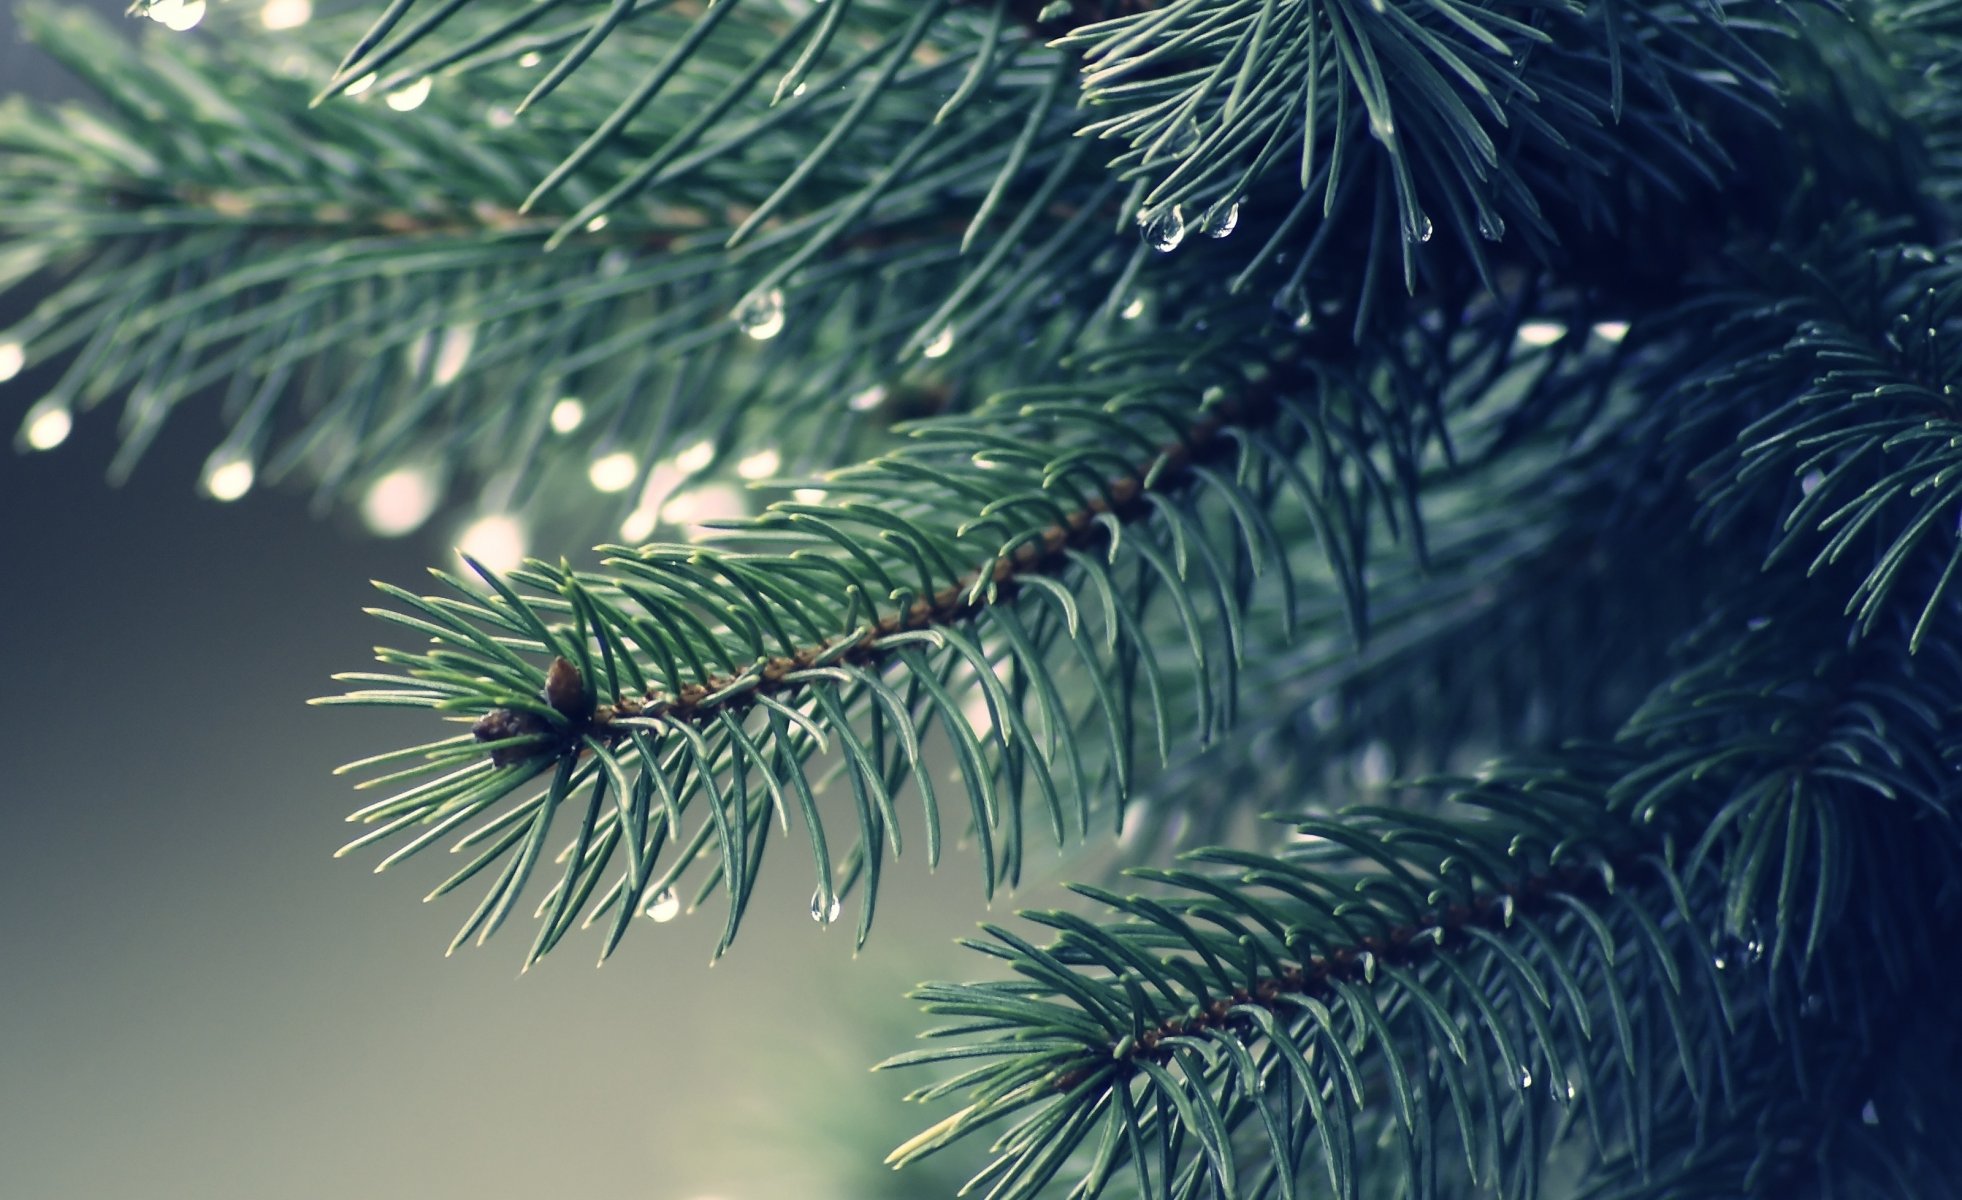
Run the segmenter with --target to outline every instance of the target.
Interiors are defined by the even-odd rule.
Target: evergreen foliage
[[[303,482],[332,505],[402,466],[442,461],[453,491],[533,514],[578,511],[595,456],[630,455],[626,542],[584,557],[438,572],[434,594],[382,584],[395,645],[326,703],[431,709],[465,728],[352,765],[384,797],[353,814],[386,867],[440,843],[469,853],[438,891],[483,887],[454,944],[490,937],[527,896],[537,907],[527,966],[587,924],[608,956],[640,918],[722,898],[729,949],[777,828],[810,850],[814,916],[871,934],[881,867],[917,818],[929,862],[958,840],[981,858],[987,890],[1016,884],[1033,846],[1125,837],[1132,881],[1078,884],[1086,903],[983,929],[988,979],[918,990],[941,1025],[884,1067],[928,1068],[917,1096],[953,1110],[891,1155],[897,1165],[986,1143],[973,1190],[993,1197],[1962,1196],[1953,938],[1962,930],[1962,580],[1961,5],[1945,0],[1813,4],[1744,0],[718,0],[390,0],[266,32],[220,7],[195,34],[139,37],[43,10],[28,31],[100,93],[94,108],[0,107],[0,285],[46,296],[0,343],[0,366],[38,365],[23,425],[121,400],[124,472],[175,408],[217,394],[231,430],[212,458]],[[725,478],[769,450],[765,506],[685,538],[654,526],[666,493]]]

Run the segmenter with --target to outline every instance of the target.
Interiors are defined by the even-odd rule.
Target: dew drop
[[[1150,218],[1140,213],[1140,224],[1143,238],[1154,250],[1164,253],[1176,249],[1182,242],[1187,232],[1181,205],[1175,205]]]
[[[594,488],[603,493],[616,493],[624,491],[633,484],[639,473],[639,466],[633,454],[625,451],[617,451],[595,458],[589,466],[589,481]]]
[[[1823,481],[1823,472],[1817,469],[1813,469],[1805,472],[1800,481],[1801,493],[1806,496],[1810,496],[1820,485]]]
[[[362,95],[374,86],[378,79],[377,74],[370,72],[351,83],[344,89],[343,94],[350,97]]]
[[[207,10],[206,0],[155,0],[144,12],[148,18],[175,32],[188,31],[200,23]]]
[[[11,379],[20,373],[26,362],[25,348],[18,342],[0,343],[0,383]]]
[[[541,54],[535,51],[525,53],[518,58],[517,63],[521,68],[532,69],[542,64],[543,58]]]
[[[255,467],[250,459],[230,452],[220,451],[206,465],[203,480],[204,489],[212,498],[222,502],[231,502],[239,499],[249,492],[255,480]]]
[[[1419,223],[1407,233],[1408,240],[1414,243],[1427,243],[1432,240],[1434,233],[1434,223],[1426,214],[1418,213],[1417,218]]]
[[[1901,248],[1900,253],[1901,258],[1912,261],[1924,263],[1933,263],[1937,261],[1936,256],[1932,249],[1924,245],[1909,245]]]
[[[765,292],[752,294],[741,301],[732,314],[740,329],[750,338],[761,341],[776,337],[784,329],[785,319],[784,297],[781,289],[773,288]]]
[[[1297,283],[1285,288],[1274,297],[1273,306],[1286,317],[1297,332],[1304,332],[1314,324],[1314,310],[1312,302],[1305,288]]]
[[[955,343],[955,332],[953,326],[949,325],[941,328],[922,349],[923,356],[930,359],[937,359],[946,356],[952,349]]]
[[[1503,218],[1496,213],[1482,212],[1478,215],[1477,226],[1480,237],[1490,241],[1498,241],[1504,238],[1506,228]]]
[[[865,412],[878,408],[886,401],[888,394],[887,389],[881,385],[872,385],[851,396],[847,405],[852,411]]]
[[[656,923],[666,923],[676,918],[682,908],[680,899],[673,887],[668,887],[651,896],[643,906],[645,914]]]
[[[1371,115],[1369,120],[1371,134],[1378,140],[1386,144],[1393,142],[1396,137],[1394,120],[1388,113]]]
[[[312,17],[312,0],[269,0],[260,9],[260,21],[266,29],[276,31],[292,29],[306,24]]]
[[[1143,315],[1146,306],[1143,297],[1133,297],[1120,311],[1120,317],[1125,320],[1134,320]]]
[[[387,107],[399,112],[408,112],[420,107],[427,99],[431,92],[433,84],[432,77],[425,76],[386,96]]]
[[[1222,239],[1231,235],[1237,227],[1240,216],[1240,203],[1236,200],[1227,198],[1216,202],[1205,211],[1200,220],[1200,228],[1211,239]]]
[[[1570,1079],[1565,1083],[1564,1093],[1565,1099],[1570,1102],[1577,1098],[1578,1088],[1575,1082]]]
[[[595,216],[586,222],[584,229],[588,232],[596,233],[604,230],[611,221],[605,213]]]
[[[577,398],[567,397],[556,401],[550,411],[549,422],[554,432],[563,435],[573,433],[583,422],[586,416],[584,403]]]
[[[1521,1074],[1519,1080],[1519,1086],[1523,1089],[1527,1089],[1532,1087],[1534,1083],[1534,1078],[1529,1069],[1522,1068]]]
[[[72,413],[64,402],[48,398],[30,408],[22,423],[22,437],[26,445],[33,450],[44,451],[54,449],[67,439],[73,428]]]
[[[1521,323],[1516,332],[1516,339],[1519,344],[1530,347],[1541,347],[1553,344],[1566,336],[1567,330],[1563,324],[1551,321],[1528,321]]]
[[[1629,323],[1625,321],[1603,321],[1595,324],[1591,329],[1594,335],[1609,343],[1620,343],[1626,336],[1629,329]]]
[[[824,889],[820,888],[813,893],[810,910],[813,920],[826,925],[836,921],[841,913],[842,905],[841,900],[834,895],[830,898],[828,909],[825,903]]]

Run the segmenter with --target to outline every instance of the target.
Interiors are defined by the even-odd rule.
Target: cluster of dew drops
[[[642,903],[642,911],[652,922],[665,924],[674,920],[682,911],[682,902],[675,889],[671,886],[657,889],[651,888]],[[822,887],[812,894],[810,913],[813,920],[827,926],[839,919],[842,909],[842,900],[834,894],[827,898]]]

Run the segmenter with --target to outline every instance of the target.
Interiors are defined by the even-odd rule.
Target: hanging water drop
[[[732,315],[741,330],[752,339],[761,341],[776,337],[783,329],[785,322],[784,296],[781,289],[773,288],[765,292],[752,294],[739,303]]]
[[[1529,1069],[1522,1068],[1519,1080],[1519,1085],[1521,1089],[1528,1089],[1532,1087],[1534,1083],[1534,1078]]]
[[[1577,1098],[1578,1088],[1576,1084],[1573,1080],[1569,1079],[1565,1084],[1564,1093],[1565,1098],[1569,1103]]]
[[[13,378],[24,368],[26,361],[25,347],[19,342],[0,343],[0,383]]]
[[[1125,320],[1134,320],[1143,315],[1146,306],[1143,297],[1133,297],[1120,311],[1120,317]]]
[[[1506,228],[1503,218],[1493,212],[1481,212],[1478,217],[1477,226],[1479,234],[1485,239],[1491,241],[1498,241],[1504,238]]]
[[[1285,288],[1274,297],[1273,306],[1289,319],[1290,325],[1298,332],[1304,332],[1313,326],[1314,320],[1314,309],[1306,288],[1299,284],[1293,284]]]
[[[1154,250],[1164,253],[1176,249],[1184,240],[1186,228],[1181,205],[1175,205],[1150,217],[1140,213],[1140,223],[1144,239]]]
[[[391,109],[400,112],[408,112],[420,107],[427,99],[433,87],[433,79],[427,75],[387,95],[386,104]]]
[[[1427,243],[1432,240],[1434,233],[1434,224],[1429,216],[1420,212],[1415,215],[1418,223],[1407,232],[1407,239],[1414,243]]]
[[[1800,481],[1802,495],[1808,496],[1812,494],[1824,480],[1823,472],[1816,469],[1806,471]]]
[[[66,440],[72,430],[73,420],[71,411],[65,402],[50,398],[38,402],[28,410],[21,427],[21,436],[29,448],[40,451],[51,450]]]
[[[842,904],[839,898],[833,894],[826,906],[824,889],[820,888],[813,892],[810,909],[813,920],[826,925],[836,921],[841,913]]]
[[[1217,201],[1205,211],[1200,220],[1200,227],[1210,239],[1223,239],[1232,234],[1237,227],[1240,216],[1240,206],[1238,201],[1229,197]]]
[[[941,328],[922,349],[923,356],[930,359],[942,358],[950,352],[955,342],[955,330],[949,325]]]
[[[674,919],[680,912],[681,902],[676,892],[672,887],[668,887],[651,896],[643,906],[645,914],[656,923],[665,923]]]

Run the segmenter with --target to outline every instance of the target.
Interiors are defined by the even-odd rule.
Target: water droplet
[[[1434,233],[1434,223],[1427,215],[1420,212],[1416,214],[1417,224],[1407,232],[1407,238],[1414,243],[1427,243],[1432,240]]]
[[[47,399],[36,404],[29,409],[22,423],[22,437],[29,448],[41,451],[54,449],[67,439],[73,428],[72,413],[65,403],[55,399]]]
[[[955,332],[953,326],[949,325],[941,328],[922,349],[923,356],[930,359],[942,358],[950,352],[955,342]]]
[[[524,526],[512,515],[492,512],[478,518],[463,531],[457,543],[457,549],[493,571],[508,572],[522,565],[526,550],[527,535]]]
[[[887,389],[881,385],[873,385],[862,390],[851,397],[848,402],[848,407],[853,411],[865,412],[875,409],[884,403],[888,395]]]
[[[1935,253],[1928,247],[1924,245],[1909,245],[1901,248],[1900,255],[1903,259],[1924,263],[1933,263],[1937,261]]]
[[[594,458],[589,468],[589,481],[596,490],[605,493],[617,493],[625,490],[633,484],[639,473],[638,463],[631,453],[624,451],[617,451]]]
[[[1378,140],[1386,144],[1393,142],[1396,136],[1396,132],[1393,117],[1386,113],[1377,114],[1373,112],[1369,119],[1371,134]]]
[[[1516,332],[1516,339],[1519,344],[1531,347],[1541,347],[1550,345],[1562,339],[1567,333],[1566,326],[1558,322],[1548,321],[1529,321],[1521,323]]]
[[[1500,910],[1504,927],[1509,928],[1513,925],[1516,912],[1516,899],[1511,893],[1503,894],[1500,900]]]
[[[1875,1103],[1870,1098],[1864,1104],[1860,1112],[1860,1118],[1865,1125],[1876,1126],[1880,1123],[1879,1117]]]
[[[208,9],[205,0],[154,0],[143,14],[174,32],[188,31],[200,23]]]
[[[741,330],[752,339],[761,341],[776,337],[784,329],[785,319],[784,297],[781,289],[772,288],[766,292],[750,294],[739,303],[732,315]]]
[[[1120,317],[1125,320],[1134,320],[1143,315],[1146,306],[1143,297],[1133,297],[1123,308],[1120,312]]]
[[[205,491],[213,498],[222,502],[236,501],[251,489],[255,480],[255,468],[250,459],[228,451],[220,451],[206,465],[203,481]]]
[[[1578,1086],[1573,1080],[1569,1079],[1565,1084],[1564,1093],[1565,1099],[1570,1102],[1577,1098],[1578,1090]]]
[[[1216,202],[1205,211],[1200,220],[1200,228],[1210,239],[1225,239],[1235,231],[1240,217],[1240,205],[1237,200],[1226,198]]]
[[[535,51],[525,53],[518,58],[517,63],[521,68],[535,68],[542,64],[543,59],[541,54]]]
[[[1523,1089],[1527,1089],[1532,1087],[1534,1083],[1534,1078],[1529,1069],[1522,1068],[1519,1080],[1519,1086]]]
[[[17,342],[0,343],[0,382],[12,379],[24,368],[26,361],[25,347]]]
[[[678,917],[681,907],[681,900],[673,887],[668,887],[651,896],[643,905],[644,913],[656,923],[666,923]]]
[[[363,522],[371,532],[383,537],[400,537],[412,532],[426,522],[440,500],[440,486],[434,472],[424,467],[406,467],[393,470],[376,479],[365,492],[360,505]]]
[[[609,217],[605,214],[599,214],[587,221],[584,227],[586,231],[596,233],[604,230],[610,223]]]
[[[350,84],[344,89],[343,94],[350,97],[362,95],[375,85],[378,79],[377,74],[370,72]]]
[[[306,24],[312,17],[312,0],[267,0],[260,10],[260,22],[266,29],[276,31],[292,29]]]
[[[467,363],[474,348],[476,329],[474,324],[460,324],[447,327],[443,332],[436,353],[431,378],[434,384],[441,386],[451,383],[459,376]]]
[[[411,111],[421,106],[432,92],[433,80],[429,75],[422,77],[385,97],[388,107],[399,112]]]
[[[1824,477],[1823,472],[1817,469],[1813,469],[1805,472],[1800,481],[1802,495],[1809,496],[1814,492],[1823,481]]]
[[[1274,296],[1273,306],[1289,319],[1291,326],[1298,332],[1309,330],[1314,323],[1314,307],[1305,287],[1293,283]]]
[[[1140,213],[1140,225],[1144,239],[1153,249],[1163,253],[1176,249],[1184,240],[1186,229],[1181,206],[1175,205],[1150,217]]]
[[[736,466],[737,475],[747,480],[759,480],[768,478],[776,474],[781,466],[781,455],[775,448],[766,448],[753,453],[739,460]]]
[[[1499,241],[1505,236],[1506,228],[1503,218],[1496,213],[1481,211],[1477,220],[1477,226],[1480,236],[1489,241]]]
[[[810,908],[811,917],[817,922],[827,925],[838,920],[842,907],[841,900],[835,895],[831,897],[827,908],[825,903],[824,889],[820,888],[813,893]]]
[[[567,397],[556,401],[550,412],[549,422],[554,432],[564,435],[574,432],[585,420],[585,407],[582,401],[576,398]]]
[[[1595,324],[1592,328],[1592,333],[1603,340],[1612,343],[1619,343],[1624,339],[1629,329],[1629,323],[1625,321],[1603,321]]]

